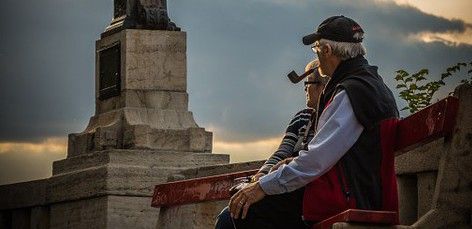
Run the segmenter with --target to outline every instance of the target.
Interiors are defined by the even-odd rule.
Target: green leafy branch
[[[438,91],[441,86],[445,85],[445,80],[459,72],[464,68],[468,68],[467,74],[471,76],[472,70],[472,62],[468,63],[461,62],[447,68],[445,72],[441,74],[440,80],[432,81],[425,83],[425,82],[429,73],[429,69],[422,69],[416,73],[410,74],[404,70],[400,70],[396,71],[395,79],[397,82],[396,88],[400,90],[400,97],[406,101],[408,105],[401,110],[409,110],[410,113],[413,113],[431,104],[432,96]],[[472,84],[472,76],[468,79],[463,79],[460,83]]]

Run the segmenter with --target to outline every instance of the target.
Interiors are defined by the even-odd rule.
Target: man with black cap
[[[343,16],[333,16],[322,22],[315,33],[303,37],[304,45],[311,45],[312,50],[318,55],[320,73],[331,77],[322,94],[318,105],[319,109],[315,126],[315,136],[310,142],[307,150],[301,150],[298,156],[285,165],[280,166],[277,170],[262,177],[258,181],[248,185],[233,196],[230,201],[229,208],[236,228],[305,228],[308,224],[323,220],[350,208],[399,211],[393,160],[387,153],[382,134],[386,133],[380,124],[394,122],[398,116],[398,112],[393,95],[377,72],[377,67],[369,65],[364,56],[366,52],[362,44],[364,30],[353,20]]]

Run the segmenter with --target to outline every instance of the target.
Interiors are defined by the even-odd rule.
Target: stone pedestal
[[[212,134],[196,124],[192,114],[188,109],[188,96],[186,90],[186,34],[182,32],[150,30],[124,30],[96,41],[96,111],[83,133],[69,134],[68,155],[66,159],[55,162],[53,166],[53,177],[49,179],[49,189],[48,202],[54,203],[51,207],[50,224],[52,228],[84,228],[88,225],[97,225],[101,228],[152,228],[156,226],[159,210],[150,207],[154,185],[166,182],[168,176],[184,169],[228,163],[230,156],[211,154],[212,144]]]
[[[192,114],[188,109],[188,95],[186,91],[186,32],[149,30],[124,30],[96,41],[96,111],[84,132],[69,135],[68,157],[105,149],[152,149],[185,152],[211,152],[212,144],[212,134],[199,127],[195,122]],[[117,91],[115,95],[104,98],[102,92],[115,86]],[[110,79],[104,79],[110,71],[116,75],[116,85],[109,83]],[[116,73],[109,69],[114,61],[118,61]],[[116,50],[117,56],[109,54],[108,50]]]

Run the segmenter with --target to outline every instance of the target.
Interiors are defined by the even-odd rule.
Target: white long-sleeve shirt
[[[349,98],[344,90],[336,94],[331,102],[322,113],[319,119],[315,136],[310,142],[308,146],[308,151],[304,150],[299,152],[299,156],[294,158],[289,164],[281,166],[275,171],[260,178],[259,182],[264,192],[269,195],[279,194],[293,191],[304,186],[325,173],[340,160],[343,155],[352,147],[359,137],[364,129],[355,116]]]

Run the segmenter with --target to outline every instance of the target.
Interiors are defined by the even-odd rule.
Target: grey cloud
[[[65,135],[69,132],[81,131],[86,123],[88,116],[93,112],[94,41],[110,19],[112,1],[95,1],[91,0],[79,1],[50,0],[38,1],[17,1],[7,0],[2,2],[0,10],[0,53],[0,92],[2,112],[0,112],[0,141],[24,141],[39,140],[44,137]]]
[[[171,18],[188,33],[188,89],[190,96],[190,108],[194,113],[198,123],[204,127],[215,126],[217,138],[229,141],[254,140],[279,135],[292,115],[304,106],[304,93],[301,85],[291,85],[285,78],[286,73],[293,69],[301,72],[304,66],[314,55],[300,43],[300,38],[314,29],[323,18],[337,14],[353,17],[361,23],[367,32],[366,41],[369,61],[379,66],[386,82],[393,87],[393,75],[395,70],[402,68],[412,71],[425,67],[431,68],[432,75],[436,75],[443,69],[454,62],[472,59],[472,46],[450,47],[438,42],[429,44],[404,39],[407,35],[423,31],[464,31],[465,22],[457,20],[450,20],[423,13],[414,8],[399,6],[389,3],[375,4],[370,1],[299,1],[304,4],[275,4],[268,1],[256,1],[206,0],[194,1],[174,0],[168,1]],[[7,0],[0,9],[0,98],[0,141],[29,141],[49,136],[64,136],[68,133],[82,131],[94,109],[93,93],[94,85],[94,42],[111,19],[112,1],[67,1],[63,0],[25,1]]]

